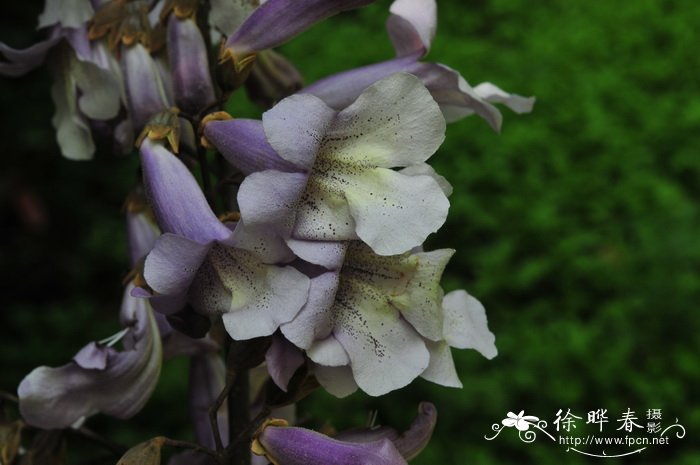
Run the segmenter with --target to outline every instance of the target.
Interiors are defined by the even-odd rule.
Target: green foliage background
[[[697,52],[700,3],[694,1],[604,0],[439,0],[439,31],[428,59],[459,69],[472,85],[488,80],[510,91],[538,97],[534,113],[517,117],[504,108],[503,134],[495,134],[476,116],[449,126],[446,142],[431,162],[456,188],[445,228],[429,241],[431,246],[458,249],[445,278],[446,289],[465,287],[485,304],[500,354],[491,362],[470,351],[454,352],[465,389],[453,390],[418,381],[409,388],[375,400],[359,393],[341,402],[319,393],[300,407],[317,427],[326,421],[339,428],[365,423],[368,410],[377,409],[382,423],[407,426],[419,400],[433,400],[441,414],[433,442],[414,464],[551,464],[616,463],[694,465],[699,463],[700,403],[700,317],[696,308],[700,295],[700,160],[700,56]],[[3,249],[0,258],[4,299],[0,322],[0,389],[11,391],[35,365],[62,365],[86,342],[115,332],[121,280],[127,271],[121,203],[136,178],[136,158],[100,158],[88,164],[60,159],[53,136],[48,74],[42,70],[19,80],[0,80],[2,104],[0,198]],[[575,454],[540,437],[534,444],[522,444],[511,429],[490,443],[483,438],[510,411],[536,415],[551,422],[560,407],[585,417],[587,410],[607,407],[611,422],[605,430],[614,431],[621,413],[631,407],[641,419],[648,408],[663,408],[665,426],[677,420],[686,427],[687,436],[624,459],[596,459]],[[384,27],[389,1],[380,1],[374,6],[326,21],[281,49],[311,81],[331,73],[392,57]],[[159,434],[189,436],[185,406],[187,362],[181,360],[168,364],[154,399],[130,426],[105,418],[94,418],[94,427],[129,443]],[[0,39],[15,45],[28,45],[40,36],[27,33],[42,4],[24,2],[3,18]],[[230,106],[240,116],[260,115],[238,95]],[[28,202],[42,209],[44,222],[35,223],[22,214]]]

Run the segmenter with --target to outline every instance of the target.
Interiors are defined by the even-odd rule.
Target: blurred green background
[[[421,399],[434,401],[440,414],[434,440],[414,464],[556,464],[613,463],[697,465],[700,461],[700,313],[700,217],[700,66],[699,41],[700,1],[604,0],[439,0],[439,30],[428,59],[458,69],[472,85],[488,80],[511,92],[538,97],[533,114],[518,116],[505,109],[502,135],[496,134],[477,116],[449,126],[446,142],[431,162],[455,186],[448,222],[428,245],[458,249],[443,281],[448,290],[465,287],[485,304],[500,356],[489,362],[473,351],[454,352],[464,390],[447,389],[419,380],[407,389],[376,399],[358,393],[341,402],[321,393],[302,403],[301,410],[318,427],[326,421],[339,428],[364,424],[368,411],[377,409],[382,423],[406,427]],[[1,79],[2,121],[0,128],[0,212],[3,250],[0,259],[4,300],[0,321],[0,389],[10,392],[35,365],[63,365],[84,343],[114,333],[122,279],[128,270],[121,204],[137,177],[136,159],[101,157],[90,163],[67,162],[58,155],[50,120],[53,111],[45,69],[18,80]],[[646,409],[662,408],[664,426],[677,420],[686,427],[687,436],[622,459],[598,459],[575,454],[540,437],[534,444],[522,444],[511,429],[490,442],[483,438],[510,411],[535,415],[550,422],[561,407],[584,417],[589,410],[608,408],[611,436],[623,411],[630,407],[646,425]],[[331,19],[281,48],[311,82],[328,74],[393,56],[384,28],[389,0],[367,8]],[[97,416],[91,425],[128,443],[160,434],[187,437],[186,360],[168,363],[153,401],[129,424]],[[1,18],[0,39],[17,46],[27,46],[41,36],[31,31],[42,2],[21,2]],[[260,114],[238,94],[232,103],[235,114],[253,116]],[[608,455],[631,449],[605,448]]]

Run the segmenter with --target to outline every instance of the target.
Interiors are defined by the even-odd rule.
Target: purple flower
[[[500,130],[502,119],[500,112],[490,103],[503,103],[517,113],[531,112],[535,98],[527,98],[505,92],[491,83],[483,83],[472,88],[459,73],[442,64],[419,62],[428,53],[437,25],[437,10],[435,0],[396,0],[390,7],[391,14],[387,22],[387,29],[397,54],[397,58],[383,62],[343,72],[323,79],[301,90],[301,93],[316,95],[333,108],[340,109],[348,105],[368,86],[380,79],[397,72],[407,72],[415,75],[421,79],[441,108],[447,122],[454,122],[466,116],[476,113],[485,119],[496,131]]]
[[[435,407],[429,403],[422,403],[419,407],[419,414],[409,429],[401,435],[391,428],[384,427],[354,430],[340,433],[337,438],[332,438],[308,429],[288,426],[284,420],[268,420],[255,435],[252,447],[253,452],[258,455],[264,455],[266,459],[276,465],[405,465],[407,460],[414,458],[427,445],[435,425],[437,414]]]
[[[144,262],[144,277],[151,291],[151,302],[157,310],[167,313],[176,312],[188,304],[202,314],[221,318],[231,337],[238,340],[270,335],[283,323],[290,321],[304,304],[308,295],[309,279],[294,268],[277,264],[292,261],[293,255],[286,246],[263,229],[248,228],[241,221],[232,230],[215,216],[191,173],[180,160],[161,145],[146,139],[141,147],[141,156],[146,192],[158,223],[164,233]]]
[[[222,31],[231,33],[226,42],[224,55],[231,57],[239,72],[256,52],[279,46],[318,22],[341,12],[361,7],[371,3],[375,0],[267,0],[250,14],[235,31]],[[239,8],[239,17],[246,14],[246,8]],[[231,19],[229,24],[235,24],[237,20]]]
[[[180,18],[172,13],[167,20],[168,53],[170,58],[170,65],[175,103],[178,108],[191,115],[196,115],[203,111],[212,107],[215,103],[216,99],[208,61],[208,55],[204,40],[196,23],[194,17]]]
[[[205,126],[205,136],[229,161],[245,173],[250,173],[241,186],[238,197],[242,218],[247,225],[273,229],[285,240],[336,241],[361,239],[381,255],[401,253],[420,244],[445,221],[449,203],[432,170],[424,163],[437,149],[444,139],[445,123],[438,107],[421,82],[411,75],[399,73],[376,83],[366,89],[351,106],[339,112],[332,110],[315,96],[297,95],[285,99],[263,115],[263,123],[247,120],[213,121]],[[392,170],[398,167],[409,167],[409,173]]]
[[[44,429],[66,428],[83,418],[100,412],[120,418],[129,418],[138,412],[146,402],[155,388],[160,371],[162,359],[162,347],[157,324],[147,302],[130,296],[133,286],[129,285],[125,291],[120,317],[121,322],[125,329],[109,340],[89,344],[76,354],[72,362],[59,368],[38,367],[22,380],[18,389],[20,412],[27,423]],[[121,340],[124,346],[124,351],[117,351],[112,345]]]

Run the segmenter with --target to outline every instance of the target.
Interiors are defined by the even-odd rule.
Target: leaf
[[[140,444],[128,450],[117,463],[117,465],[160,465],[161,459],[161,450],[165,442],[165,438],[161,437],[156,437]]]
[[[24,424],[18,420],[11,423],[4,423],[0,425],[0,464],[5,465],[11,464],[14,460],[20,447],[21,433]]]

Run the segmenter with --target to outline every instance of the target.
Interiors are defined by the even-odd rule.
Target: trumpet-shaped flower
[[[263,115],[262,123],[249,120],[211,121],[205,128],[205,137],[244,173],[252,173],[241,185],[238,198],[244,224],[273,229],[285,240],[336,241],[360,239],[381,255],[397,254],[419,245],[445,222],[449,203],[432,171],[424,163],[437,149],[444,139],[445,122],[435,102],[420,81],[409,74],[399,73],[378,82],[367,88],[352,105],[338,113],[312,95],[297,95],[285,99]],[[411,167],[409,174],[391,169]]]
[[[168,313],[178,311],[188,304],[202,314],[221,317],[230,336],[238,340],[270,335],[283,323],[290,321],[306,301],[310,280],[294,268],[276,264],[292,260],[293,256],[285,245],[269,239],[265,231],[248,228],[241,222],[232,230],[215,216],[191,173],[180,160],[161,145],[147,139],[142,143],[141,156],[146,192],[158,223],[163,233],[144,262],[144,277],[151,291],[150,295],[142,291],[138,295],[150,297],[155,309]]]
[[[129,285],[125,291],[120,317],[121,323],[126,328],[109,341],[89,344],[79,351],[70,363],[58,368],[38,367],[22,380],[18,389],[20,412],[27,423],[47,429],[68,427],[80,419],[100,412],[121,418],[129,418],[138,412],[148,400],[156,385],[160,371],[162,359],[162,346],[157,323],[146,301],[129,296],[133,286]],[[117,351],[112,345],[120,340],[124,343],[124,351]]]
[[[357,429],[343,432],[332,438],[308,429],[287,426],[285,420],[268,420],[255,434],[252,449],[255,454],[263,456],[275,465],[404,465],[421,452],[430,439],[436,422],[437,412],[433,404],[422,402],[419,407],[418,415],[407,431],[401,434],[389,427],[383,427],[368,429]]]
[[[340,397],[352,393],[358,386],[370,395],[380,395],[405,386],[419,376],[446,386],[460,386],[449,347],[474,348],[489,358],[495,356],[494,336],[488,331],[484,308],[462,290],[444,296],[439,281],[444,268],[454,251],[446,249],[429,252],[412,252],[388,257],[376,255],[365,245],[357,241],[343,244],[331,243],[325,251],[319,251],[319,244],[298,241],[292,244],[295,252],[305,260],[332,269],[312,280],[308,302],[294,320],[281,326],[281,331],[288,340],[301,349],[316,363],[316,378],[330,392]]]
[[[447,122],[452,122],[475,113],[485,119],[497,132],[501,128],[502,116],[499,111],[492,103],[501,103],[518,113],[530,112],[534,103],[534,98],[527,98],[505,92],[491,83],[482,83],[472,88],[459,73],[442,64],[429,63],[418,61],[428,53],[437,25],[437,8],[435,0],[395,0],[390,7],[391,14],[387,22],[387,29],[397,54],[395,59],[350,70],[327,77],[301,90],[301,92],[318,96],[331,107],[338,109],[344,108],[351,102],[368,86],[380,79],[397,72],[407,72],[418,76],[430,91],[442,110]]]

